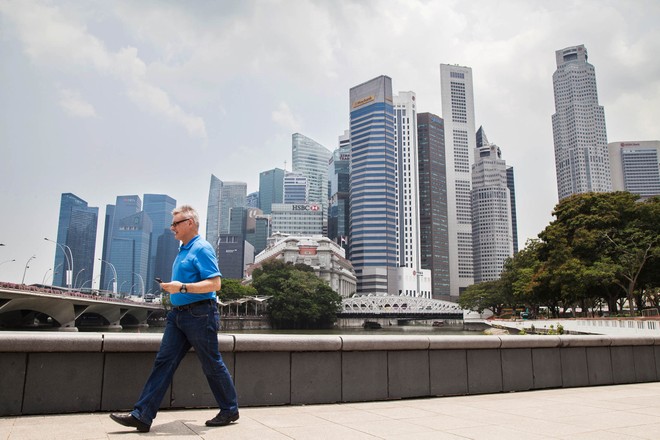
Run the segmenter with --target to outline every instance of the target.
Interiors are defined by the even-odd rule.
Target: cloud
[[[60,97],[59,102],[60,106],[69,114],[76,117],[85,118],[96,117],[97,115],[94,107],[83,99],[78,91],[63,88],[59,87],[59,94]]]
[[[301,131],[301,123],[298,117],[295,116],[291,110],[286,102],[280,102],[278,108],[271,113],[273,121],[289,133],[293,133]]]
[[[174,123],[183,127],[191,136],[206,140],[207,136],[204,120],[200,117],[187,112],[171,101],[167,92],[149,80],[147,64],[139,57],[136,48],[127,47],[115,52],[109,51],[101,41],[89,32],[86,26],[76,22],[76,14],[69,8],[65,13],[58,7],[36,2],[23,1],[0,3],[0,11],[13,22],[26,53],[35,64],[57,70],[70,75],[88,75],[91,69],[102,76],[120,80],[128,97],[142,109],[165,117]],[[68,111],[90,111],[88,108],[73,105]]]

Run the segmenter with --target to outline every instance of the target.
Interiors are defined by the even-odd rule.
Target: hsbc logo
[[[317,211],[320,209],[319,205],[315,204],[308,205],[304,205],[300,204],[302,205],[292,205],[292,210],[295,211]]]

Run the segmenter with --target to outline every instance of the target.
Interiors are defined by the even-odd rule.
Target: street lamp
[[[145,293],[145,286],[143,277],[140,274],[133,272],[133,274],[138,276],[140,280],[141,284],[142,292],[142,297],[144,297]]]
[[[27,268],[29,268],[29,264],[31,260],[36,258],[36,256],[34,255],[27,260],[24,270],[24,272],[21,284],[24,284]]]
[[[42,285],[45,285],[45,281],[48,274],[52,269],[53,268],[48,268],[44,275],[42,282]]]
[[[77,283],[78,276],[81,275],[79,274],[85,270],[85,268],[81,268],[83,269],[80,269],[76,275],[73,285],[74,289],[76,287]]]
[[[109,265],[113,271],[114,275],[113,286],[113,293],[116,294],[117,292],[117,284],[118,280],[117,276],[117,272],[114,265],[100,258],[98,260]]]
[[[68,245],[59,243],[55,241],[51,240],[44,236],[44,240],[51,242],[59,246],[62,250],[66,259],[69,268],[66,274],[66,281],[67,287],[71,288],[72,287],[71,283],[73,275],[73,255],[71,249]],[[70,251],[68,256],[66,250]]]
[[[0,265],[2,265],[9,262],[13,262],[17,260],[14,259],[9,259],[11,260],[6,260],[2,262],[0,262]]]

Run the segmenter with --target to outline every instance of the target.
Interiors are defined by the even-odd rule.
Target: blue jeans
[[[155,417],[165,393],[180,362],[192,346],[200,361],[211,390],[221,411],[227,411],[233,414],[238,412],[237,395],[232,379],[219,353],[217,333],[219,328],[219,314],[216,306],[209,301],[205,301],[194,305],[189,310],[172,310],[168,312],[166,326],[159,351],[156,357],[152,371],[143,389],[142,393],[131,414],[136,418],[146,424],[150,425]]]

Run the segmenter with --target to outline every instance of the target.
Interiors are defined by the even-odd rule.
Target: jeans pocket
[[[199,318],[204,318],[208,317],[209,313],[209,306],[208,302],[203,304],[195,305],[190,308],[190,314],[192,317]]]

